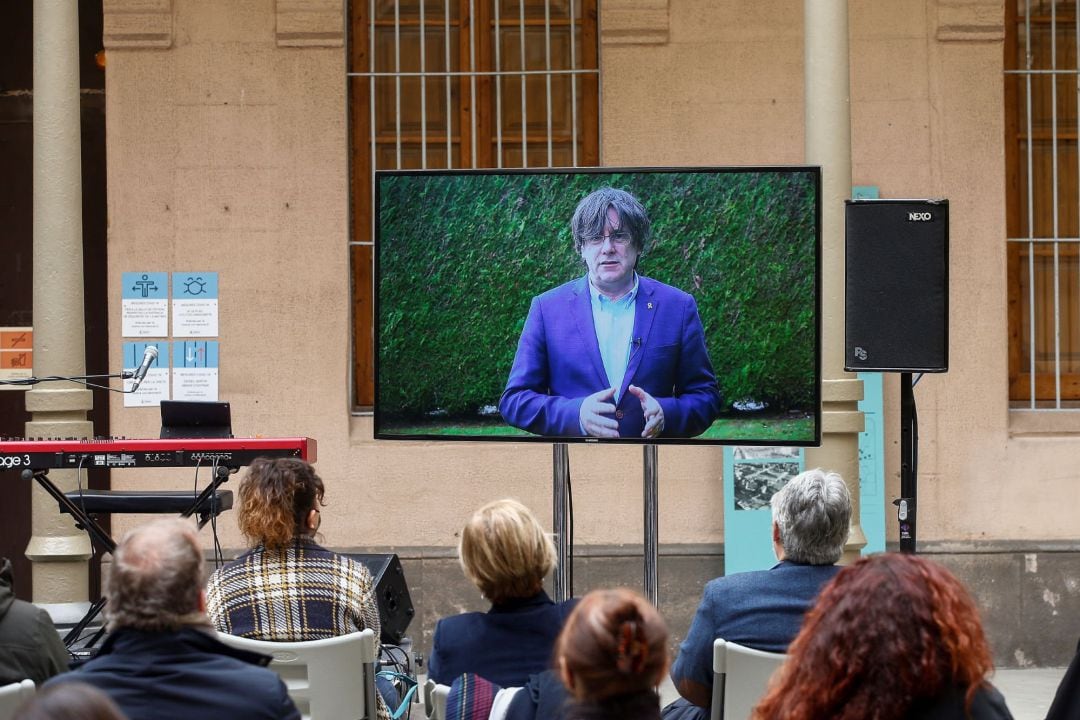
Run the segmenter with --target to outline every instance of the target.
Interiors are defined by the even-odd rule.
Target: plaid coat
[[[250,638],[275,641],[305,641],[332,637],[368,628],[373,629],[377,640],[381,630],[372,577],[364,565],[329,551],[309,539],[297,538],[292,546],[274,552],[260,545],[215,571],[210,578],[206,589],[207,613],[219,632]]]
[[[360,563],[327,550],[308,538],[296,538],[292,546],[274,552],[259,545],[214,572],[209,579],[206,590],[207,615],[218,631],[248,638],[275,641],[307,641],[337,636],[369,628],[373,629],[377,643],[382,635],[372,576],[366,567]],[[381,696],[377,696],[378,720],[390,720],[390,714]]]

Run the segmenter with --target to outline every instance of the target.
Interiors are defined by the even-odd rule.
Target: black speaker
[[[848,200],[846,206],[845,371],[918,372],[945,372],[948,368],[948,200]]]
[[[373,576],[381,627],[381,643],[400,644],[415,613],[400,561],[396,554],[346,554],[352,559],[365,565]]]

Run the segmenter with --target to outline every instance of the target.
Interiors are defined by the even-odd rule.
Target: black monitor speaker
[[[848,200],[846,206],[845,371],[911,372],[945,372],[948,368],[948,200]]]
[[[365,565],[373,577],[381,627],[381,642],[388,644],[400,644],[415,613],[401,563],[396,554],[361,554],[349,553],[348,557]]]

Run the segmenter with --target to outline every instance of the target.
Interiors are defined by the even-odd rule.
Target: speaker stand
[[[917,502],[918,421],[913,389],[912,373],[901,373],[900,378],[901,474],[900,498],[892,502],[898,508],[899,540],[900,552],[916,554]]]
[[[569,511],[570,507],[568,447],[566,443],[553,443],[553,526],[557,555],[557,563],[553,580],[553,593],[555,601],[563,601],[572,596],[572,584]],[[644,570],[643,593],[656,607],[658,600],[658,460],[657,445],[643,445],[643,478]]]
[[[572,594],[570,571],[571,558],[569,539],[570,526],[569,521],[569,466],[568,447],[566,443],[553,443],[553,481],[552,485],[553,499],[553,530],[557,553],[557,563],[554,573],[554,585],[553,589],[554,599],[559,602],[569,599]]]

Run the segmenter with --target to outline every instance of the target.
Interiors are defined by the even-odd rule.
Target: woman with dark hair
[[[333,637],[370,628],[378,641],[381,630],[372,577],[365,565],[325,549],[314,541],[321,524],[321,510],[325,489],[322,481],[308,462],[294,458],[258,459],[252,463],[239,488],[238,526],[252,547],[246,553],[212,573],[206,588],[207,615],[220,632],[255,639],[275,641],[305,641]],[[383,701],[392,692],[380,686],[379,717],[389,717]]]
[[[668,630],[659,612],[644,598],[626,588],[593,591],[585,596],[569,617],[556,645],[558,671],[571,697],[562,716],[570,720],[657,720],[660,716],[659,697],[655,690],[668,668]]]
[[[88,684],[80,682],[67,682],[46,688],[20,706],[13,716],[13,720],[127,720],[127,718],[112,700],[100,690]]]
[[[753,714],[756,720],[810,720],[819,718],[873,720],[935,719],[1005,720],[1012,717],[1001,695],[985,680],[992,669],[991,655],[974,601],[961,583],[947,569],[923,558],[907,554],[888,553],[863,558],[842,570],[826,585],[788,650],[788,657]]]

